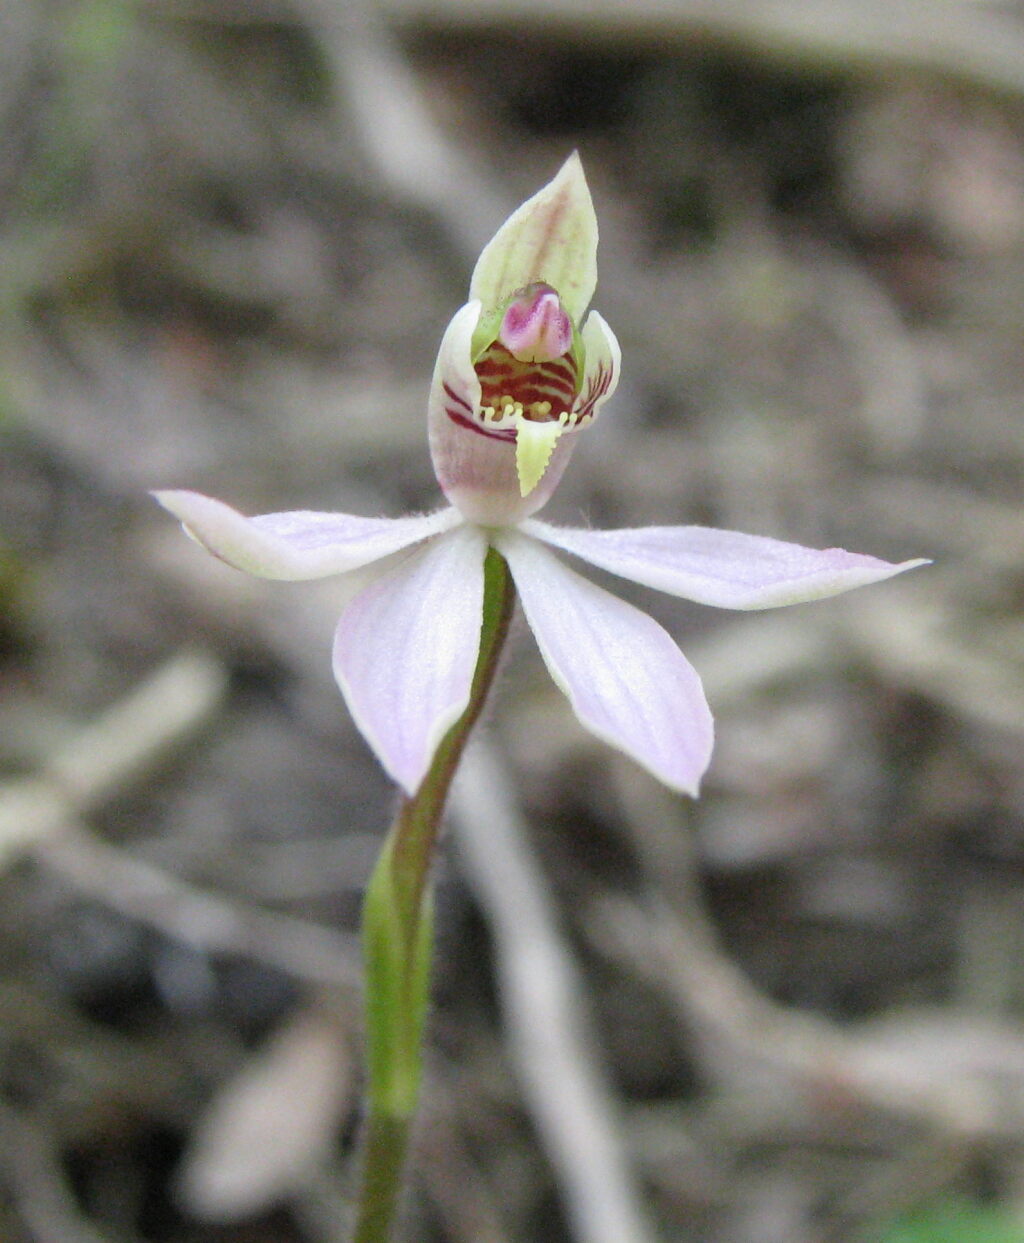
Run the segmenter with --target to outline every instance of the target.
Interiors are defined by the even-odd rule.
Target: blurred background
[[[152,486],[206,489],[248,512],[305,507],[393,515],[438,503],[425,443],[425,397],[435,352],[483,240],[579,147],[602,225],[598,305],[623,343],[624,377],[545,516],[598,526],[699,522],[936,565],[839,600],[759,615],[722,614],[616,584],[670,629],[703,675],[718,724],[717,752],[700,802],[680,800],[579,730],[522,627],[452,815],[437,881],[440,931],[426,1096],[406,1208],[406,1238],[439,1243],[944,1243],[1024,1240],[1024,420],[1024,6],[951,0],[717,0],[367,0],[0,0],[0,1235],[6,1243],[317,1243],[343,1239],[361,1094],[356,926],[359,896],[394,802],[329,677],[330,631],[351,582],[277,586],[243,578],[200,553],[146,495]]]

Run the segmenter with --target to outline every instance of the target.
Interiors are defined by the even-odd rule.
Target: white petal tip
[[[686,782],[666,782],[667,785],[678,793],[695,800],[699,799],[700,795],[703,773],[702,776]]]
[[[180,519],[179,509],[187,509],[188,499],[199,494],[181,489],[152,489],[149,494],[165,509]]]

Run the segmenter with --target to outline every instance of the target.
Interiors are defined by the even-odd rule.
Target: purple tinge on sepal
[[[292,581],[320,578],[357,569],[460,524],[461,517],[451,509],[443,509],[433,514],[398,518],[376,518],[328,512],[292,511],[247,517],[217,499],[187,490],[164,490],[153,493],[156,499],[182,522],[187,533],[219,559],[239,570],[261,577]]]
[[[897,564],[836,548],[819,550],[761,536],[698,526],[672,526],[611,530],[590,530],[555,527],[534,519],[523,524],[522,531],[617,575],[667,593],[707,605],[744,610],[773,608],[827,597],[888,578],[926,563],[916,559]]]
[[[649,616],[573,572],[539,542],[510,530],[497,535],[495,544],[508,561],[528,620],[551,676],[567,696],[578,719],[592,733],[633,758],[672,788],[695,796],[712,752],[713,722],[698,675],[663,628]]]

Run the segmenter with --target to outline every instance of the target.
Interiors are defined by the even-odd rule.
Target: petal
[[[560,528],[531,519],[521,529],[550,544],[570,552],[609,572],[680,597],[714,606],[745,610],[777,607],[835,595],[853,588],[879,581],[929,562],[919,559],[896,564],[839,549],[815,550],[769,538],[699,526],[655,527],[602,531]]]
[[[476,527],[462,527],[414,553],[396,569],[378,578],[351,601],[339,621],[334,644],[334,672],[357,725],[389,774],[411,795],[426,775],[438,743],[467,706],[478,653],[482,614],[485,537]]]
[[[238,569],[260,577],[284,580],[304,580],[328,576],[361,567],[435,534],[451,529],[462,521],[460,515],[451,508],[427,515],[398,518],[371,518],[336,513],[297,511],[246,517],[224,503],[196,492],[173,490],[153,493],[157,500],[182,522],[187,532],[214,555]]]
[[[575,412],[579,418],[594,417],[600,407],[614,392],[618,384],[621,368],[621,351],[616,337],[604,319],[595,310],[588,315],[581,334],[585,352],[585,363],[580,392],[575,405]]]
[[[475,300],[461,307],[447,327],[439,348],[428,399],[428,438],[435,476],[446,495],[457,488],[466,473],[465,459],[481,436],[476,430],[481,396],[480,383],[472,364],[471,351],[472,336],[480,317],[481,305]]]
[[[448,411],[476,421],[481,399],[481,386],[472,362],[472,339],[481,315],[480,301],[471,301],[460,308],[452,318],[442,337],[434,370],[428,401],[429,424],[432,430],[436,421],[446,422],[449,417]]]
[[[714,726],[698,675],[663,628],[648,616],[571,571],[541,545],[511,530],[496,535],[495,544],[509,562],[528,620],[553,679],[566,694],[580,722],[599,737],[628,754],[672,788],[694,795],[711,756]]]
[[[591,300],[596,283],[597,220],[579,155],[573,152],[552,181],[522,205],[505,222],[483,250],[473,271],[470,288],[470,298],[479,299],[487,310],[496,309],[518,291],[538,281],[555,288],[572,319],[579,324]]]

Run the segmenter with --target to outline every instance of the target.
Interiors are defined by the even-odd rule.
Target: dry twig
[[[596,899],[586,922],[593,939],[620,962],[662,990],[676,1010],[683,1028],[693,1033],[707,1076],[727,1093],[746,1095],[757,1085],[771,1089],[761,1100],[770,1109],[770,1098],[781,1093],[783,1113],[789,1118],[831,1110],[835,1115],[873,1111],[886,1118],[908,1122],[957,1142],[987,1137],[1020,1141],[1024,1134],[1024,1044],[1006,1031],[986,1033],[986,1045],[1000,1048],[997,1056],[915,1059],[909,1074],[907,1057],[913,1057],[915,1038],[901,1050],[884,1031],[843,1029],[823,1017],[778,1004],[761,993],[722,950],[699,889],[694,859],[680,868],[678,842],[674,852],[675,866],[665,866],[658,843],[658,826],[679,825],[665,794],[630,780],[619,783],[628,820],[650,876],[651,897],[641,904],[618,894]],[[659,895],[670,882],[673,902]],[[1016,1084],[1013,1092],[1000,1077],[1007,1076]],[[917,1048],[923,1052],[926,1038],[919,1037]]]
[[[651,1238],[619,1139],[611,1092],[598,1065],[584,1021],[583,992],[557,924],[547,887],[529,851],[505,773],[494,751],[479,740],[466,756],[453,793],[453,810],[463,869],[491,928],[509,1038],[528,1105],[555,1168],[574,1235],[582,1243],[641,1243]]]
[[[44,1131],[27,1116],[0,1101],[0,1161],[7,1170],[11,1189],[19,1210],[36,1243],[108,1243],[108,1238],[80,1213],[61,1169],[58,1155]]]
[[[1024,25],[1012,14],[972,0],[843,0],[833,3],[810,3],[800,0],[654,0],[593,0],[584,7],[567,0],[519,0],[513,6],[502,0],[383,0],[384,11],[393,22],[441,24],[447,29],[533,31],[578,41],[647,44],[682,49],[700,42],[730,45],[761,58],[845,71],[875,74],[901,69],[934,74],[980,88],[1019,97],[1024,91]]]
[[[346,108],[344,120],[355,124],[363,150],[385,186],[398,201],[410,203],[429,212],[446,225],[454,242],[467,257],[475,257],[489,237],[495,223],[507,216],[510,205],[502,200],[461,148],[449,139],[430,114],[413,73],[376,8],[370,2],[341,6],[322,0],[303,0],[303,8],[329,59]]]
[[[0,859],[29,850],[39,862],[103,904],[183,942],[211,951],[244,954],[316,983],[354,986],[358,978],[358,953],[352,937],[285,915],[258,909],[244,903],[202,891],[96,837],[83,824],[80,817],[155,766],[159,759],[207,720],[220,700],[226,680],[222,667],[206,655],[184,653],[171,660],[149,680],[49,757],[40,775],[0,787]]]

